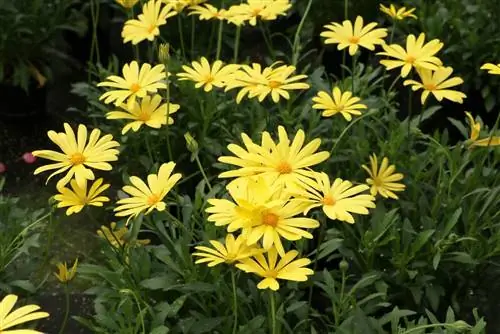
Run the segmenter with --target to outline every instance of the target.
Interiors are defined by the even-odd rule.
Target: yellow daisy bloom
[[[333,220],[339,220],[354,224],[355,220],[351,213],[361,214],[365,215],[369,214],[368,208],[375,208],[375,197],[363,193],[370,188],[366,185],[358,185],[354,186],[351,182],[337,178],[332,184],[327,174],[323,173],[315,173],[314,179],[307,179],[301,184],[290,190],[294,192],[295,201],[305,204],[304,214],[307,214],[310,209],[321,206],[326,216]]]
[[[212,90],[214,86],[220,88],[224,87],[226,85],[226,81],[237,71],[240,65],[232,64],[224,66],[221,60],[216,60],[211,66],[206,58],[202,56],[200,62],[194,61],[192,63],[192,67],[184,65],[182,67],[185,72],[176,74],[182,80],[188,80],[196,82],[195,87],[198,88],[204,87],[204,91],[208,92]]]
[[[58,273],[54,273],[54,274],[61,283],[67,283],[71,281],[75,277],[78,264],[78,258],[77,258],[74,263],[70,270],[68,270],[67,264],[66,262],[62,263],[63,262],[57,263]]]
[[[167,104],[168,103],[161,104],[162,98],[160,95],[156,94],[153,96],[146,96],[139,102],[135,101],[133,106],[130,110],[126,104],[121,107],[126,111],[111,111],[106,114],[106,119],[127,119],[132,121],[123,126],[122,134],[126,134],[131,129],[136,132],[144,125],[158,129],[163,125],[167,124],[167,106],[168,108],[168,124],[170,125],[174,123],[174,119],[169,116],[180,110],[180,105],[171,103]]]
[[[252,246],[247,246],[246,238],[242,235],[240,235],[236,238],[231,234],[227,234],[225,240],[225,244],[220,243],[219,241],[213,240],[209,241],[213,248],[202,246],[196,246],[195,248],[198,252],[192,254],[200,258],[195,261],[195,264],[206,263],[208,262],[208,267],[213,267],[219,264],[224,263],[231,264],[237,261],[241,261],[258,253],[264,251]]]
[[[406,46],[406,50],[398,44],[393,44],[389,45],[385,44],[382,45],[384,52],[377,53],[377,55],[382,55],[394,58],[396,59],[382,60],[379,62],[388,69],[386,70],[391,70],[398,67],[402,67],[401,71],[401,75],[404,79],[409,74],[412,68],[422,68],[432,70],[437,70],[442,64],[441,60],[435,56],[440,51],[444,44],[437,39],[434,39],[427,43],[425,43],[425,34],[421,33],[417,39],[413,34],[407,35]]]
[[[121,248],[128,244],[128,245],[132,246],[139,245],[146,245],[150,243],[150,239],[135,240],[132,245],[129,240],[126,239],[127,235],[129,232],[128,228],[125,226],[116,229],[116,222],[112,222],[109,228],[103,225],[97,232],[98,236],[103,239],[107,240],[114,248]]]
[[[132,197],[122,199],[117,202],[119,206],[114,209],[116,216],[120,217],[129,216],[127,223],[131,219],[136,217],[143,212],[147,215],[154,209],[163,212],[166,208],[166,203],[162,200],[178,181],[182,175],[178,173],[172,174],[175,164],[174,162],[168,162],[161,165],[157,174],[150,174],[147,178],[147,184],[138,177],[132,175],[129,179],[132,185],[125,185],[122,190]]]
[[[225,16],[226,10],[224,9],[219,9],[209,4],[202,4],[204,5],[193,6],[189,8],[190,12],[188,15],[198,15],[200,20],[208,20],[215,19],[222,20],[226,19]]]
[[[406,187],[404,184],[396,182],[403,179],[404,175],[400,173],[395,173],[395,165],[389,165],[389,161],[387,157],[383,158],[380,168],[378,166],[377,157],[374,153],[370,158],[371,168],[368,168],[365,164],[361,167],[366,170],[370,177],[366,179],[367,184],[371,186],[370,191],[372,196],[379,194],[385,198],[389,198],[398,199],[398,196],[394,192],[404,191]]]
[[[487,138],[478,139],[480,134],[481,127],[480,123],[475,121],[471,114],[469,112],[465,112],[467,117],[469,121],[471,131],[470,136],[470,147],[476,146],[480,146],[484,147],[489,146],[500,146],[500,136],[491,136]]]
[[[125,64],[122,71],[123,77],[113,75],[108,77],[106,81],[99,83],[98,86],[117,88],[101,95],[100,100],[104,100],[104,103],[108,104],[113,102],[117,106],[121,106],[128,98],[129,107],[132,107],[136,97],[143,98],[150,93],[157,93],[159,89],[166,89],[167,87],[165,80],[167,76],[165,72],[165,68],[163,64],[157,65],[153,67],[149,64],[143,64],[140,69],[137,61],[133,61],[129,64]]]
[[[457,103],[463,103],[463,99],[467,96],[461,92],[449,89],[450,88],[462,84],[463,80],[458,77],[449,78],[453,71],[452,67],[440,67],[435,70],[430,70],[422,68],[417,70],[421,80],[421,82],[413,80],[405,80],[403,84],[405,85],[411,85],[412,90],[416,92],[419,88],[423,90],[421,97],[421,103],[424,104],[430,93],[440,102],[444,98]]]
[[[334,87],[331,95],[324,91],[321,91],[311,100],[317,104],[313,104],[312,109],[323,110],[322,116],[329,117],[340,113],[347,121],[352,121],[352,115],[361,115],[361,109],[367,109],[366,105],[358,103],[361,99],[357,97],[352,97],[352,93],[350,91],[342,92],[338,87]]]
[[[417,16],[412,13],[416,10],[416,8],[408,9],[407,11],[406,7],[402,7],[398,9],[397,7],[390,3],[390,7],[387,7],[382,4],[380,4],[380,11],[386,14],[392,18],[396,20],[402,20],[408,17],[415,18],[416,20]]]
[[[100,207],[102,207],[104,202],[108,202],[110,199],[104,196],[100,196],[100,194],[109,188],[109,184],[103,184],[103,179],[101,178],[94,182],[87,193],[87,180],[84,180],[83,187],[80,187],[74,179],[70,181],[71,189],[66,187],[62,187],[57,190],[61,193],[54,196],[54,199],[60,203],[56,204],[58,208],[69,207],[66,212],[68,216],[74,213],[78,213],[82,210],[84,206],[89,205]]]
[[[241,21],[247,21],[251,26],[255,26],[257,23],[257,19],[267,21],[272,20],[276,20],[279,15],[286,15],[287,10],[291,8],[291,3],[287,0],[247,0],[247,2],[239,5],[230,6],[229,15],[235,17],[239,17]]]
[[[484,70],[488,70],[488,73],[494,75],[500,75],[500,63],[495,65],[496,64],[489,63],[485,63],[487,64],[482,65],[480,69]]]
[[[258,254],[244,260],[240,263],[236,264],[236,267],[248,273],[253,273],[264,278],[256,287],[260,289],[270,289],[276,292],[279,288],[278,279],[302,282],[307,281],[308,277],[307,276],[313,275],[314,271],[308,268],[303,268],[311,263],[310,259],[304,258],[294,260],[299,254],[297,250],[292,250],[281,256],[281,258],[278,262],[278,252],[273,247],[267,252],[267,258],[262,254]]]
[[[62,187],[67,184],[74,175],[78,187],[84,187],[85,180],[94,180],[95,176],[90,168],[95,169],[109,171],[113,167],[107,162],[119,160],[117,156],[119,152],[115,147],[119,147],[119,143],[113,140],[112,135],[105,135],[100,137],[101,131],[98,129],[93,129],[87,141],[87,129],[85,125],[79,124],[77,137],[68,123],[64,123],[65,133],[57,133],[52,130],[48,132],[48,136],[62,151],[62,153],[50,150],[39,150],[32,152],[34,156],[55,161],[57,162],[37,168],[34,173],[35,175],[48,170],[57,170],[48,177],[47,182],[55,175],[62,173],[67,171],[66,175],[57,183],[57,187]]]
[[[190,7],[199,5],[207,1],[205,0],[162,0],[166,5],[176,12],[179,13],[185,9],[186,7]]]
[[[125,22],[121,35],[123,39],[124,43],[131,42],[135,45],[145,40],[153,41],[155,37],[160,35],[159,27],[166,24],[169,17],[175,16],[178,12],[173,11],[171,7],[167,6],[162,6],[162,1],[158,0],[150,0],[143,5],[143,10],[142,14],[139,14],[137,19],[131,19]]]
[[[387,35],[387,28],[374,28],[379,24],[372,22],[363,27],[363,19],[361,16],[357,16],[354,26],[350,20],[346,20],[341,24],[334,22],[324,26],[327,30],[322,32],[319,36],[326,37],[325,44],[338,44],[338,50],[342,50],[348,47],[349,49],[349,53],[352,57],[358,50],[360,46],[372,51],[375,49],[375,45],[384,44],[384,39]]]
[[[123,7],[129,9],[136,5],[135,4],[139,2],[139,0],[114,0]]]
[[[309,168],[328,159],[330,153],[325,151],[317,152],[322,140],[318,138],[313,140],[304,146],[305,138],[305,134],[303,130],[298,130],[291,144],[284,126],[278,126],[278,143],[275,142],[267,131],[262,132],[262,141],[260,146],[254,143],[247,135],[243,133],[242,137],[245,148],[232,144],[228,145],[228,149],[237,157],[229,156],[218,157],[220,162],[234,165],[240,167],[239,169],[224,172],[219,175],[220,178],[226,178],[258,175],[269,178],[274,182],[281,184],[292,184],[302,178],[307,177],[310,173]]]
[[[19,329],[16,330],[11,328],[20,324],[48,317],[50,315],[46,312],[38,311],[40,307],[32,304],[23,306],[11,312],[13,310],[14,306],[18,299],[17,295],[9,294],[4,297],[0,302],[0,333],[10,334],[43,334],[42,332],[34,330],[28,329],[23,330]]]

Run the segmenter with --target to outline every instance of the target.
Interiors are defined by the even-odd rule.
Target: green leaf
[[[164,290],[168,290],[168,288],[176,283],[176,278],[175,278],[170,275],[163,275],[161,276],[155,277],[141,281],[140,285],[148,289],[153,290],[157,290],[161,289]]]
[[[318,260],[323,258],[329,255],[341,247],[343,242],[343,239],[339,238],[334,238],[322,243],[320,246],[320,254],[319,252]]]
[[[433,260],[433,266],[434,270],[437,270],[438,267],[441,259],[441,254],[442,253],[438,252],[434,255]]]
[[[170,331],[171,330],[167,327],[163,325],[160,326],[155,328],[149,333],[152,334],[168,334]]]
[[[426,244],[435,231],[433,228],[432,230],[430,230],[424,231],[418,234],[418,236],[411,246],[411,252],[412,256],[415,256],[420,249]]]
[[[452,125],[456,127],[464,138],[469,138],[468,133],[468,131],[462,122],[458,121],[449,117],[447,119],[449,120]]]
[[[460,206],[453,214],[450,218],[446,224],[441,236],[443,238],[448,236],[448,235],[454,227],[457,224],[458,220],[462,213],[462,209]]]

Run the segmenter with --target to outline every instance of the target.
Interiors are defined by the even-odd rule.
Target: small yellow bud
[[[58,272],[59,273],[54,273],[54,274],[61,283],[67,283],[73,279],[75,277],[78,264],[78,259],[76,259],[73,265],[70,270],[68,270],[66,262],[62,263],[61,262],[57,264]]]
[[[169,52],[169,44],[167,43],[161,43],[158,49],[158,58],[161,63],[166,64],[169,62],[170,55]]]
[[[186,141],[186,144],[187,148],[191,153],[195,154],[199,153],[198,152],[199,147],[197,142],[192,136],[189,132],[188,132],[184,134],[184,137]]]
[[[125,8],[129,8],[129,9],[133,7],[139,0],[115,0],[116,2]]]

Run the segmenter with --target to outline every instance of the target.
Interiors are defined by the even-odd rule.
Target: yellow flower
[[[278,254],[275,248],[271,248],[267,254],[267,258],[262,254],[257,254],[252,258],[248,258],[240,263],[236,264],[236,267],[248,273],[253,273],[264,278],[256,287],[260,289],[265,289],[269,288],[274,291],[279,289],[278,279],[294,281],[300,282],[307,281],[308,277],[307,276],[313,275],[314,271],[308,268],[303,268],[311,263],[310,259],[304,258],[293,260],[299,255],[298,251],[292,250],[281,256],[281,258],[278,263]]]
[[[432,94],[438,101],[442,101],[444,98],[457,103],[463,103],[463,99],[467,96],[461,92],[449,89],[450,88],[462,84],[463,80],[458,77],[449,78],[453,71],[452,67],[440,67],[434,71],[422,68],[417,70],[421,80],[421,82],[413,80],[405,80],[403,85],[411,85],[414,92],[419,89],[423,90],[421,97],[421,103],[424,104],[429,94]]]
[[[139,2],[139,0],[115,0],[115,2],[116,2],[125,8],[129,8],[128,9],[132,8],[135,4]]]
[[[399,8],[399,9],[392,4],[390,4],[390,7],[387,7],[382,4],[380,4],[380,11],[381,11],[389,16],[394,19],[398,20],[402,20],[408,17],[416,18],[418,17],[412,13],[415,11],[415,8],[409,9],[408,10],[404,7]]]
[[[209,4],[205,4],[203,5],[193,6],[189,8],[190,12],[188,15],[198,15],[200,20],[206,20],[215,19],[222,20],[226,19],[225,16],[226,10],[224,9],[219,9]]]
[[[271,20],[276,20],[279,15],[286,15],[286,11],[292,6],[288,0],[247,0],[247,2],[239,5],[231,6],[229,10],[229,16],[236,17],[241,21],[248,21],[250,25],[255,26],[257,23],[257,19],[268,21]]]
[[[485,63],[487,64],[482,65],[480,69],[484,70],[488,70],[488,73],[494,75],[500,75],[500,63],[495,65],[496,64],[489,63]]]
[[[367,109],[366,105],[358,103],[361,99],[357,97],[352,97],[352,93],[350,91],[342,92],[338,87],[334,87],[331,95],[324,91],[321,91],[311,100],[317,104],[313,104],[312,109],[324,110],[321,115],[325,117],[330,117],[339,113],[348,121],[352,120],[352,115],[361,115],[361,109]]]
[[[228,149],[237,157],[228,156],[218,157],[220,162],[238,166],[239,169],[224,172],[219,175],[220,178],[226,178],[259,175],[265,177],[270,178],[272,182],[276,181],[280,184],[292,184],[302,178],[307,177],[310,173],[309,168],[328,159],[330,153],[325,151],[317,152],[322,140],[318,138],[313,140],[304,146],[305,138],[305,134],[303,130],[299,130],[290,144],[287,132],[283,126],[278,126],[278,133],[279,143],[274,142],[267,130],[262,133],[262,141],[260,146],[254,143],[246,134],[242,133],[242,137],[245,148],[232,144],[228,145]]]
[[[32,152],[34,156],[58,162],[37,168],[34,173],[36,175],[44,171],[56,169],[49,177],[47,181],[53,176],[67,171],[66,175],[57,183],[57,187],[62,187],[68,183],[74,175],[78,187],[84,187],[85,180],[95,180],[94,174],[90,168],[108,171],[112,169],[111,165],[107,162],[118,160],[118,150],[113,148],[120,146],[118,142],[112,140],[112,135],[105,135],[100,137],[101,131],[98,129],[93,129],[87,141],[87,127],[81,124],[78,127],[77,138],[69,124],[64,123],[65,133],[57,133],[52,130],[48,132],[48,136],[62,151],[62,153],[50,150],[39,150]]]
[[[375,49],[375,45],[384,44],[384,39],[387,35],[387,29],[383,28],[375,28],[378,23],[370,23],[363,27],[363,18],[358,15],[353,27],[352,21],[346,20],[341,24],[334,22],[324,26],[327,30],[321,33],[321,37],[326,37],[325,44],[338,44],[338,50],[342,50],[349,47],[349,53],[352,57],[357,51],[360,46],[372,51]]]
[[[413,67],[434,70],[438,69],[442,64],[441,60],[435,56],[444,45],[438,39],[434,39],[427,43],[425,43],[425,34],[421,33],[417,39],[413,34],[408,35],[406,42],[406,50],[399,45],[395,44],[388,45],[383,43],[384,52],[380,52],[376,54],[394,58],[397,60],[381,60],[380,63],[387,68],[388,71],[398,67],[402,67],[401,71],[401,75],[404,79],[408,75]]]
[[[149,239],[136,240],[131,244],[126,238],[129,231],[127,227],[125,226],[118,228],[116,228],[117,223],[113,222],[110,225],[111,229],[103,225],[97,232],[98,236],[106,240],[115,248],[119,248],[123,247],[128,244],[131,246],[142,245],[146,245],[150,243]]]
[[[127,222],[145,211],[146,216],[154,209],[159,211],[163,211],[167,208],[163,199],[182,176],[178,173],[172,174],[175,164],[174,162],[168,162],[161,165],[157,174],[150,174],[147,178],[147,184],[139,178],[133,175],[129,179],[133,186],[127,185],[123,187],[123,191],[129,194],[131,197],[122,199],[117,202],[119,206],[114,209],[116,216],[120,217],[129,216]]]
[[[225,86],[227,81],[238,69],[240,65],[232,64],[224,66],[221,60],[216,60],[211,66],[206,58],[202,56],[200,62],[194,61],[192,63],[192,67],[184,65],[182,67],[185,72],[177,74],[180,80],[188,80],[196,82],[195,87],[197,88],[204,87],[204,91],[208,92],[212,90],[214,86],[221,88]]]
[[[12,312],[14,306],[18,299],[17,295],[9,294],[4,297],[0,302],[0,333],[9,334],[43,334],[42,332],[27,329],[23,330],[19,329],[8,329],[23,323],[48,317],[49,313],[38,311],[40,307],[32,304],[23,306]]]
[[[123,127],[122,134],[126,134],[131,129],[136,132],[144,125],[158,129],[163,125],[167,124],[167,103],[161,104],[162,98],[160,95],[156,94],[153,96],[145,96],[139,104],[136,100],[133,106],[130,110],[126,104],[121,107],[125,109],[125,111],[111,111],[106,114],[106,119],[127,119],[132,120]],[[174,119],[169,116],[180,110],[180,106],[178,104],[168,103],[168,115],[169,113],[168,124],[170,125],[174,123]]]
[[[150,0],[143,5],[143,13],[138,15],[138,19],[131,19],[126,21],[121,34],[123,39],[124,43],[131,42],[135,45],[145,40],[153,41],[155,37],[160,35],[159,27],[167,23],[167,18],[171,17],[177,14],[177,12],[173,11],[171,7],[167,6],[162,7],[162,2],[159,0]]]
[[[248,246],[245,238],[242,234],[236,238],[231,234],[227,234],[225,240],[225,245],[215,240],[211,240],[209,241],[213,248],[202,246],[196,246],[195,248],[198,252],[193,253],[193,256],[201,257],[195,261],[195,264],[206,263],[208,262],[208,267],[212,267],[222,263],[232,264],[237,261],[241,261],[258,253],[264,251],[252,246]]]
[[[122,71],[123,77],[113,75],[108,77],[106,81],[99,83],[98,86],[117,88],[116,90],[112,90],[105,93],[99,98],[107,104],[114,102],[115,106],[120,106],[128,99],[130,109],[132,107],[136,97],[143,98],[150,93],[157,93],[158,89],[164,89],[168,88],[164,80],[167,76],[165,72],[165,68],[163,64],[157,65],[153,67],[149,64],[143,64],[140,69],[137,61],[133,61],[129,64],[125,64]]]
[[[498,136],[491,136],[487,138],[479,139],[478,139],[480,134],[481,126],[479,122],[475,122],[474,118],[472,116],[469,112],[465,112],[467,117],[469,120],[471,132],[470,135],[470,145],[471,147],[478,146],[486,147],[487,146],[499,146],[500,144],[500,137]]]
[[[178,13],[180,13],[184,8],[189,7],[195,6],[205,2],[207,0],[163,0],[164,3],[170,8]]]
[[[84,206],[89,205],[100,207],[102,207],[104,202],[108,202],[110,198],[103,196],[98,196],[111,186],[108,184],[103,184],[103,179],[101,178],[94,182],[87,194],[87,180],[84,180],[83,187],[80,187],[75,180],[71,180],[70,184],[72,189],[66,187],[62,187],[57,190],[61,193],[54,196],[54,199],[60,203],[56,204],[58,208],[69,207],[66,212],[68,216],[74,213],[78,213],[82,210]]]
[[[385,198],[389,198],[398,199],[398,196],[392,191],[398,192],[403,191],[406,187],[405,185],[397,182],[403,179],[403,174],[399,173],[395,173],[395,165],[389,165],[389,161],[387,157],[383,158],[380,168],[378,166],[377,157],[374,153],[370,158],[371,168],[370,170],[366,165],[362,165],[362,168],[368,172],[370,178],[366,179],[367,184],[372,186],[370,190],[372,196],[379,194]]]
[[[78,259],[76,259],[73,265],[69,271],[68,272],[67,264],[66,262],[62,263],[63,262],[57,263],[58,273],[54,273],[54,274],[61,283],[67,283],[69,282],[75,277],[78,264]]]
[[[331,184],[328,175],[324,173],[316,173],[313,179],[307,179],[300,185],[292,189],[295,197],[294,201],[306,204],[303,214],[307,214],[310,209],[321,206],[324,212],[330,219],[344,221],[351,224],[356,223],[351,213],[361,214],[365,215],[369,214],[368,208],[375,208],[375,198],[371,195],[362,193],[370,188],[366,185],[358,185],[354,186],[351,182],[338,178]]]

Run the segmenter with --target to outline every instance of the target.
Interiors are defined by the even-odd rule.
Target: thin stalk
[[[348,8],[349,0],[344,0],[344,19],[347,20],[348,18]]]
[[[453,328],[455,327],[454,324],[438,323],[440,324],[430,324],[416,327],[406,331],[402,332],[402,334],[409,334],[415,332],[420,332],[424,329],[434,328],[439,327],[445,327],[445,328],[449,327]]]
[[[146,132],[145,137],[145,143],[147,150],[148,156],[151,163],[152,164],[154,164],[153,156],[151,147],[149,139],[149,133]]]
[[[239,48],[241,33],[241,27],[242,26],[238,25],[236,31],[235,41],[233,59],[233,63],[235,63],[236,65],[238,58]]]
[[[169,160],[169,161],[173,161],[173,157],[170,140],[170,125],[169,121],[170,109],[170,80],[168,74],[168,67],[169,69],[168,63],[165,65],[167,76],[166,98],[167,102],[167,118],[166,131],[167,149]]]
[[[178,24],[179,38],[180,38],[181,52],[183,58],[186,59],[185,49],[183,31],[182,24],[180,16],[178,14],[177,20]]]
[[[98,43],[97,32],[98,23],[100,12],[100,5],[99,1],[96,1],[94,5],[94,10],[96,11],[92,13],[93,26],[92,39],[92,43],[95,44],[96,60],[97,63],[100,64],[100,52]],[[95,1],[93,0],[90,2],[92,3]]]
[[[139,48],[138,44],[136,44],[132,46],[134,54],[134,57],[137,62],[140,62],[140,55]],[[128,11],[127,12],[129,21],[131,19],[134,19],[135,15],[134,7],[133,7]]]
[[[355,87],[354,80],[355,82],[355,73],[357,62],[357,55],[356,53],[353,57],[352,62],[351,74],[352,82],[351,89],[352,87],[352,94],[355,95],[354,91]]]
[[[309,0],[307,6],[299,24],[295,34],[294,39],[292,51],[293,53],[292,60],[292,64],[293,66],[297,66],[298,61],[300,53],[300,34],[311,7],[312,3],[312,0]]]
[[[191,36],[190,40],[191,44],[190,51],[190,56],[192,60],[194,57],[195,38],[195,16],[193,15],[191,15]]]
[[[322,221],[321,224],[320,228],[318,241],[316,249],[316,254],[314,260],[313,272],[316,272],[318,264],[319,250],[324,238],[325,225],[326,225],[324,221]],[[309,289],[308,301],[308,305],[311,305],[312,299],[313,286],[311,285]]]
[[[216,56],[215,60],[220,60],[220,56],[222,48],[223,27],[224,22],[225,21],[221,20],[219,21],[218,32],[217,43]]]
[[[238,317],[237,298],[236,284],[235,277],[235,271],[231,270],[232,291],[233,295],[233,313],[234,317],[233,324],[233,329],[231,333],[236,334],[238,329]]]
[[[268,50],[273,61],[275,58],[275,54],[274,49],[272,44],[272,40],[269,38],[268,38],[266,30],[265,30],[262,22],[261,21],[259,25],[265,43]]]
[[[341,134],[338,138],[337,141],[332,148],[330,152],[331,155],[342,138],[353,125],[358,122],[364,118],[372,115],[376,113],[376,111],[372,111],[366,113],[350,122],[348,126],[344,128],[344,129]]]
[[[212,191],[212,187],[208,178],[204,170],[199,158],[198,154],[195,154],[194,157],[198,167],[209,189],[209,191]]]
[[[276,314],[275,299],[274,292],[271,290],[269,290],[269,296],[271,311],[271,332],[272,334],[276,334],[277,333],[276,326]]]
[[[67,322],[69,316],[70,306],[69,291],[68,286],[68,282],[64,283],[65,303],[65,311],[63,321],[60,328],[59,333],[60,334],[61,334],[65,333],[65,330]]]
[[[409,89],[408,104],[408,117],[407,132],[409,148],[410,150],[411,144],[410,136],[411,126],[412,108],[412,101],[413,93],[411,89]]]
[[[391,31],[391,33],[390,37],[389,44],[392,44],[394,35],[395,33],[397,23],[395,19],[393,21],[393,25]]]

